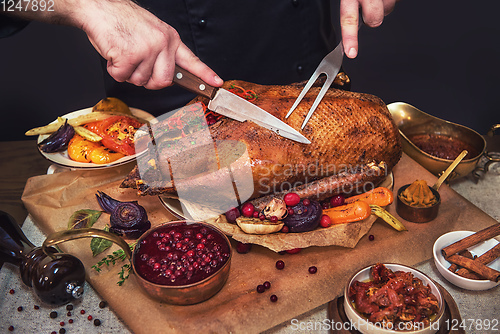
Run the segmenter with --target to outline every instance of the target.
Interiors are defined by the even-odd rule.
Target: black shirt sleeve
[[[29,21],[5,15],[0,13],[0,38],[2,38],[10,36],[16,33],[26,27],[29,23]]]

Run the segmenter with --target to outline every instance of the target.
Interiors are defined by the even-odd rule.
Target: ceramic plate
[[[66,150],[60,152],[50,153],[45,153],[39,149],[40,153],[48,160],[60,166],[76,169],[92,169],[107,168],[122,165],[134,160],[145,152],[145,150],[130,156],[126,156],[108,164],[99,164],[78,162],[70,159]],[[153,124],[156,123],[156,118],[152,115],[142,110],[134,108],[130,108],[132,114]],[[92,112],[92,107],[90,107],[69,113],[61,117],[71,119]],[[46,135],[40,135],[38,138],[37,143],[39,143],[49,136],[48,134]]]
[[[448,270],[450,264],[444,257],[441,252],[443,248],[454,243],[455,242],[475,233],[471,231],[453,231],[443,235],[436,240],[433,247],[433,253],[435,265],[442,276],[451,283],[462,288],[469,290],[486,290],[498,286],[500,282],[495,282],[487,280],[479,280],[464,278]],[[500,242],[493,238],[473,246],[467,249],[475,256],[480,256],[490,249],[494,247]],[[494,270],[500,270],[500,259],[497,259],[487,265]]]

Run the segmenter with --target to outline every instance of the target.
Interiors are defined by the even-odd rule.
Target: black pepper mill
[[[21,276],[22,280],[27,286],[32,287],[36,294],[43,302],[54,305],[62,305],[81,297],[83,293],[83,287],[85,280],[85,269],[83,263],[77,258],[71,255],[57,252],[56,248],[50,247],[44,252],[41,247],[35,247],[24,234],[12,216],[5,212],[0,211],[0,262],[7,262],[19,266]]]

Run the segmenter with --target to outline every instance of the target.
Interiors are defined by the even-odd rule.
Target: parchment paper
[[[153,301],[139,289],[132,275],[121,287],[117,285],[119,266],[110,269],[98,274],[90,268],[102,257],[92,258],[89,246],[90,240],[78,240],[62,244],[61,248],[79,257],[86,266],[90,284],[108,301],[111,308],[121,317],[134,333],[201,331],[205,333],[255,333],[265,330],[330,301],[342,294],[343,288],[350,276],[363,267],[378,262],[389,262],[414,265],[432,257],[432,246],[437,237],[452,230],[470,230],[477,231],[497,222],[445,185],[440,188],[442,202],[438,217],[432,222],[419,224],[403,221],[407,228],[408,232],[397,232],[379,219],[375,222],[368,233],[375,236],[375,241],[369,241],[367,236],[363,237],[354,248],[334,246],[322,247],[310,247],[294,255],[280,255],[262,246],[254,246],[249,254],[239,254],[234,251],[228,282],[218,294],[206,302],[189,306],[173,306]],[[120,200],[138,200],[146,209],[153,225],[174,219],[162,206],[157,198],[145,197],[137,198],[134,190],[117,188],[122,179],[132,167],[124,166],[105,170],[85,171],[73,171],[50,175],[39,176],[29,179],[22,198],[35,223],[47,234],[66,228],[67,222],[72,213],[79,209],[99,209],[94,194],[98,189]],[[401,160],[394,170],[394,190],[417,179],[423,179],[434,185],[436,178],[404,154]],[[270,280],[271,289],[261,294],[256,292],[256,286]],[[94,226],[103,228],[109,218],[104,214]],[[285,269],[277,270],[274,263],[279,259],[285,260]],[[318,268],[317,274],[309,274],[308,268],[313,265]],[[279,297],[275,304],[268,299],[272,293]],[[398,218],[393,204],[387,209]]]

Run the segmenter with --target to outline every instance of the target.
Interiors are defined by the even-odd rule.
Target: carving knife
[[[210,110],[225,116],[242,122],[247,120],[251,121],[284,137],[301,143],[310,144],[310,141],[296,130],[290,126],[261,108],[230,92],[222,88],[217,88],[209,85],[191,73],[183,69],[176,65],[174,75],[173,82],[178,85],[197,94],[204,96],[210,99],[208,106]]]

